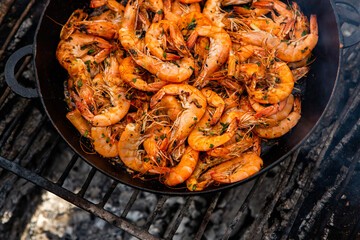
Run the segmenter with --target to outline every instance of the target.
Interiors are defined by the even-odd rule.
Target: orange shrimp
[[[209,89],[209,88],[205,88],[201,90],[202,93],[205,97],[207,101],[208,105],[215,108],[215,111],[211,113],[212,119],[211,117],[210,125],[214,125],[218,122],[222,115],[225,107],[225,103],[223,99],[215,92]]]
[[[280,121],[278,125],[276,126],[266,128],[260,127],[256,127],[255,126],[254,131],[259,137],[269,139],[277,138],[282,136],[291,130],[298,122],[301,117],[300,112],[301,114],[301,104],[300,99],[301,98],[297,97],[294,102],[294,107],[293,112],[290,113],[287,117]]]
[[[218,165],[210,169],[206,174],[211,176],[211,178],[217,182],[224,183],[234,183],[245,179],[251,176],[260,171],[263,164],[263,160],[259,156],[254,153],[245,153],[240,156]]]
[[[90,132],[91,126],[82,116],[78,109],[76,109],[66,114],[66,118],[72,123],[82,136],[86,137],[90,137]]]
[[[112,137],[112,132],[111,127],[92,127],[91,130],[91,138],[93,141],[93,146],[95,151],[104,157],[112,158],[118,156],[118,152],[117,145],[118,141],[116,139]]]
[[[185,152],[177,166],[170,168],[169,172],[165,174],[164,179],[164,183],[169,186],[174,186],[184,182],[185,181],[190,177],[193,172],[198,161],[199,156],[199,152],[194,150],[190,147],[187,147],[186,151]]]
[[[179,100],[174,97],[175,96],[164,96],[161,100],[157,105],[157,107],[159,110],[163,110],[165,111],[167,116],[169,117],[171,121],[175,121],[180,115],[180,113],[184,110]]]

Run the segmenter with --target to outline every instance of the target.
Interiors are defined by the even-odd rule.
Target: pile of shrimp
[[[190,191],[200,191],[209,186],[238,182],[260,171],[263,164],[261,157],[261,142],[280,137],[289,132],[298,122],[301,116],[300,92],[293,86],[308,73],[312,57],[311,53],[317,43],[318,37],[317,17],[311,14],[309,21],[294,1],[290,6],[278,0],[208,0],[204,3],[199,0],[129,0],[125,7],[115,0],[91,0],[89,10],[75,10],[62,29],[56,54],[59,62],[68,72],[69,77],[65,83],[65,97],[70,109],[67,117],[84,138],[88,138],[93,150],[104,157],[114,159],[117,163],[125,165],[135,177],[157,179],[168,186],[186,187]],[[223,9],[233,5],[229,12]]]

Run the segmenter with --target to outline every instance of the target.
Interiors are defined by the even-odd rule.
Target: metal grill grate
[[[220,223],[226,224],[226,229],[218,233],[221,239],[280,239],[295,238],[306,239],[310,236],[336,239],[339,235],[343,239],[352,239],[359,237],[360,223],[360,194],[358,190],[360,151],[357,146],[360,134],[360,94],[359,67],[360,59],[360,45],[355,45],[344,52],[344,63],[336,96],[322,124],[302,146],[279,166],[246,185],[224,192],[208,196],[182,198],[175,209],[167,207],[167,203],[177,197],[152,195],[154,200],[152,210],[147,216],[147,220],[140,226],[129,220],[128,215],[135,203],[143,192],[126,189],[133,192],[129,199],[121,199],[125,208],[111,209],[107,208],[107,204],[120,185],[109,177],[103,176],[108,183],[100,199],[96,201],[88,197],[88,189],[97,174],[103,175],[95,169],[89,167],[82,184],[80,179],[73,190],[65,186],[72,172],[81,159],[66,146],[51,126],[38,100],[23,99],[11,92],[4,82],[4,75],[0,75],[0,191],[0,214],[6,211],[4,203],[15,190],[16,183],[21,179],[25,179],[83,209],[140,239],[173,239],[176,234],[181,235],[179,227],[190,212],[191,206],[200,199],[205,203],[201,207],[197,225],[192,227],[191,239],[212,238],[206,233],[213,229],[219,229]],[[17,48],[32,43],[34,31],[46,1],[6,0],[0,3],[0,60],[0,69],[4,70],[4,62]],[[16,77],[34,82],[29,56],[17,70]],[[163,232],[151,233],[151,227],[161,214],[170,215],[172,220],[166,222]],[[6,230],[11,221],[2,220],[3,225],[1,230]],[[342,212],[351,213],[350,219],[343,216]],[[344,201],[344,196],[352,196],[348,201]],[[56,165],[59,160],[62,166]]]

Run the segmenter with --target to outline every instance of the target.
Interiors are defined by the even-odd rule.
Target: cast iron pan
[[[64,82],[67,78],[67,72],[60,66],[54,54],[59,41],[59,33],[61,28],[56,22],[64,24],[74,10],[88,5],[91,0],[51,0],[45,9],[37,29],[33,45],[20,49],[9,58],[5,70],[6,80],[13,91],[25,97],[40,97],[46,111],[53,124],[65,141],[84,159],[99,170],[123,183],[139,189],[155,193],[178,195],[193,195],[218,191],[239,185],[250,180],[279,163],[302,143],[319,122],[330,100],[336,85],[340,64],[340,58],[341,54],[339,29],[334,12],[334,5],[328,0],[309,1],[305,0],[296,0],[306,15],[317,14],[319,29],[319,42],[314,51],[317,60],[311,66],[311,71],[301,86],[302,90],[302,119],[290,133],[277,140],[279,144],[264,148],[262,155],[264,162],[264,168],[257,174],[243,181],[232,184],[208,188],[201,192],[191,192],[184,188],[169,188],[155,180],[143,181],[128,173],[125,168],[113,164],[108,160],[94,154],[88,154],[83,151],[80,145],[80,136],[77,131],[66,118],[67,106],[64,100]],[[14,68],[17,63],[24,55],[34,54],[34,63],[38,89],[28,89],[18,84],[14,76]],[[348,45],[353,44],[349,41]]]

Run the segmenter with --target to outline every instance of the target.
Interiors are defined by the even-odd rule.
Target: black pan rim
[[[285,154],[273,163],[262,169],[257,173],[241,181],[234,183],[225,185],[221,185],[217,188],[200,191],[173,192],[169,191],[163,191],[142,187],[137,186],[130,183],[117,178],[109,173],[95,166],[92,162],[88,160],[83,156],[81,152],[77,151],[73,145],[69,143],[58,127],[54,122],[47,109],[44,101],[42,93],[40,90],[40,83],[37,70],[36,64],[37,42],[37,36],[46,11],[51,0],[48,0],[42,13],[37,26],[34,38],[33,49],[33,62],[35,75],[39,97],[46,113],[55,129],[64,140],[70,148],[88,164],[107,176],[108,176],[114,180],[136,189],[156,194],[174,196],[196,196],[201,195],[212,194],[220,191],[224,191],[234,187],[236,187],[248,182],[256,178],[265,173],[277,165],[284,160],[304,143],[315,130],[319,125],[322,120],[328,109],[330,104],[333,100],[334,93],[338,85],[340,72],[342,63],[342,55],[343,49],[339,47],[338,65],[333,88],[329,97],[329,100],[326,105],[320,116],[309,132],[304,136],[302,140],[298,143]],[[336,22],[338,36],[337,37],[338,42],[341,43],[343,39],[340,30],[340,22],[338,17],[336,13],[334,4],[332,0],[329,0]]]

